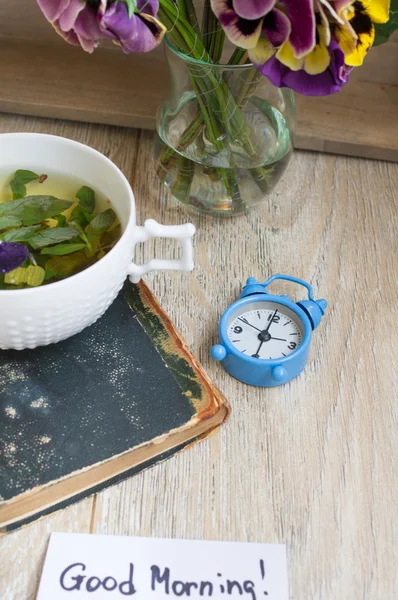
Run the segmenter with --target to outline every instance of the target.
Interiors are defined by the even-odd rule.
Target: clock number
[[[297,344],[294,342],[290,342],[288,346],[289,349],[293,350],[296,348]]]
[[[237,326],[234,327],[234,331],[237,335],[238,334],[242,333],[243,329],[241,328],[243,327]]]
[[[275,316],[274,314],[274,318],[273,316],[272,322],[276,323],[280,321],[280,315],[276,314]],[[267,321],[269,322],[271,319],[272,315],[271,313],[268,317]]]

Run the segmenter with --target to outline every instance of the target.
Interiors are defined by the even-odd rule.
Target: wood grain
[[[0,55],[3,59],[0,74],[0,111],[77,120],[150,129],[155,129],[157,109],[166,95],[169,85],[169,74],[161,47],[148,54],[125,55],[113,45],[106,44],[91,55],[62,41],[44,19],[35,3],[17,0],[27,15],[19,29],[18,12],[10,5],[0,6]],[[312,98],[296,95],[298,120],[296,142],[298,148],[388,160],[398,162],[398,49],[398,37],[371,50],[363,66],[352,73],[349,84],[338,94],[323,98]]]
[[[0,539],[2,573],[0,595],[8,600],[33,600],[49,531],[67,531],[287,543],[291,600],[377,599],[390,600],[397,598],[397,488],[395,479],[398,378],[396,358],[398,218],[397,203],[398,166],[391,163],[297,151],[286,174],[269,200],[245,217],[226,221],[188,215],[158,182],[151,165],[152,134],[123,128],[88,125],[0,115],[0,131],[33,130],[62,134],[87,143],[104,152],[122,168],[135,189],[139,224],[151,216],[167,224],[192,220],[198,228],[195,244],[196,269],[192,274],[157,273],[147,276],[147,282],[208,372],[232,404],[231,421],[218,434],[162,464],[97,495],[95,501],[88,500]],[[323,323],[315,333],[308,367],[300,377],[284,387],[269,389],[250,388],[232,379],[209,356],[210,345],[216,341],[219,316],[238,295],[247,275],[264,278],[275,272],[290,273],[312,282],[317,295],[327,298],[330,304]],[[159,256],[177,257],[177,249],[165,239],[140,246],[137,259],[148,260],[154,248]],[[273,286],[276,292],[303,295],[291,283]]]

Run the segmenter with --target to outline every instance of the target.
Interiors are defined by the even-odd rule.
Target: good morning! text
[[[187,581],[176,579],[172,576],[170,568],[156,565],[152,565],[149,570],[146,589],[142,592],[151,593],[162,592],[173,597],[208,598],[215,598],[222,594],[227,597],[245,597],[251,600],[257,600],[261,597],[268,596],[267,590],[257,590],[254,582],[250,579],[238,580],[226,578],[219,572],[215,573],[213,577],[206,580]],[[110,575],[101,578],[88,572],[85,563],[77,562],[67,566],[61,574],[59,581],[63,591],[80,591],[95,592],[99,590],[114,591],[124,596],[132,596],[139,592],[134,581],[134,564],[130,562],[126,574],[126,578],[120,581]],[[264,562],[260,560],[260,569],[262,580],[265,575]]]

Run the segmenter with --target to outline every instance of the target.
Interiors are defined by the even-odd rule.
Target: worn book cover
[[[229,413],[229,406],[224,397],[211,382],[145,284],[133,285],[127,282],[124,289],[102,318],[79,334],[57,344],[25,351],[0,351],[0,531],[4,533],[87,496],[166,458],[193,442],[205,437],[225,420]]]

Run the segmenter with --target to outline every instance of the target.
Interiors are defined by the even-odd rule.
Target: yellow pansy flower
[[[344,20],[344,26],[338,25],[336,32],[339,44],[345,55],[345,64],[354,67],[361,66],[365,57],[375,38],[375,30],[374,23],[386,23],[389,19],[390,0],[356,0],[350,3],[343,0],[338,1],[341,7],[337,14]]]

